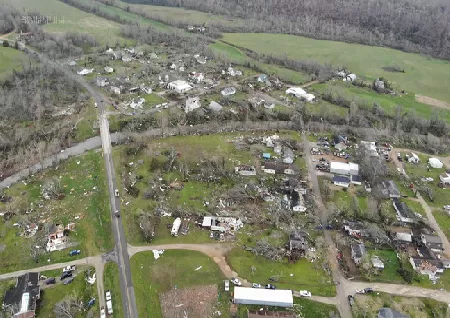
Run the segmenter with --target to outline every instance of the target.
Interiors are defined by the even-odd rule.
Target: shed
[[[257,288],[235,287],[234,290],[234,303],[237,304],[262,305],[268,306],[289,307],[293,307],[293,296],[291,290],[283,290],[261,289]]]
[[[180,94],[184,93],[192,89],[192,86],[187,83],[186,81],[178,80],[176,81],[171,82],[168,84],[168,88],[175,91]]]
[[[429,158],[429,162],[428,160],[429,165],[433,168],[439,169],[443,168],[443,164],[439,159],[435,158]]]
[[[264,159],[270,159],[271,158],[271,154],[269,153],[263,153],[263,155],[262,155]]]

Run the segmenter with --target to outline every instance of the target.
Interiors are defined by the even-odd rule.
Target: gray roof
[[[34,311],[36,306],[36,300],[40,298],[39,276],[39,272],[29,272],[19,277],[18,276],[16,286],[12,289],[6,291],[3,302],[4,306],[7,307],[12,305],[16,305],[19,310],[22,300],[22,296],[25,292],[30,294],[28,309],[30,311]]]
[[[410,316],[403,314],[397,311],[390,308],[381,308],[378,313],[377,318],[410,318]]]
[[[221,111],[223,107],[218,103],[214,101],[211,101],[210,106],[209,104],[209,109],[213,110],[214,111]]]
[[[423,238],[427,241],[425,242],[429,243],[442,244],[441,238],[438,236],[427,235],[423,234]]]
[[[400,192],[398,189],[398,188],[393,180],[386,180],[382,182],[383,187],[388,191],[390,196],[400,196]]]
[[[352,244],[351,247],[353,252],[355,256],[356,257],[360,258],[364,255],[366,251],[365,249],[365,245],[362,243],[358,244]]]
[[[342,176],[334,176],[332,180],[333,182],[346,183],[350,183],[350,179],[348,177]]]

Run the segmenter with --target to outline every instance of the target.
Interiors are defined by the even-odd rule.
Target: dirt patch
[[[214,317],[214,308],[218,295],[218,289],[216,285],[207,285],[205,286],[200,286],[184,289],[173,289],[161,295],[160,296],[160,301],[162,312],[164,318],[182,317],[187,318],[206,317]]]
[[[450,109],[450,103],[443,101],[438,100],[427,96],[420,95],[416,95],[416,101],[421,103],[437,107],[443,108]]]

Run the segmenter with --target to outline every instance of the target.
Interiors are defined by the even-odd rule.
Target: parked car
[[[72,277],[72,272],[68,271],[70,272],[65,272],[61,275],[60,279],[62,280],[69,277]]]
[[[114,190],[115,197],[119,197],[119,190],[117,189]]]
[[[348,295],[348,299],[350,306],[353,306],[354,302],[354,297],[352,295]]]
[[[51,285],[56,283],[56,278],[54,277],[50,277],[52,278],[48,278],[45,282],[46,285]]]
[[[120,214],[118,210],[116,210],[114,214],[115,216],[115,217],[119,218],[120,216]]]
[[[70,278],[65,281],[64,280],[64,285],[66,285],[72,283],[74,279],[74,277],[70,277]]]
[[[69,265],[64,268],[63,269],[63,273],[66,272],[71,271],[75,271],[76,269],[76,265]]]
[[[100,318],[106,318],[106,314],[104,306],[102,306],[100,310]]]
[[[365,288],[364,291],[366,293],[372,293],[373,292],[373,288]]]
[[[232,283],[237,286],[241,286],[242,285],[241,281],[237,278],[232,277],[231,280]]]
[[[271,284],[267,284],[266,286],[265,284],[265,289],[274,289],[272,290],[276,289],[276,286],[275,286]]]
[[[310,292],[306,290],[300,290],[299,292],[301,297],[311,297],[311,292]]]
[[[365,292],[365,290],[363,289],[357,289],[355,292],[358,294],[364,294]]]
[[[450,210],[450,205],[445,205],[443,208],[446,210]]]
[[[111,294],[110,290],[108,290],[105,292],[106,300],[107,301],[111,300]]]
[[[69,256],[73,256],[78,255],[81,253],[81,250],[72,250],[69,252]]]
[[[225,291],[229,291],[230,287],[230,282],[229,280],[225,280],[224,283],[224,289]]]
[[[87,302],[87,306],[88,308],[92,307],[95,303],[95,300],[97,299],[93,298],[91,299]]]
[[[253,283],[252,286],[254,288],[261,288],[262,287],[261,284],[255,283]]]

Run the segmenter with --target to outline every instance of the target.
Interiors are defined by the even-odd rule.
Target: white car
[[[238,278],[236,278],[232,277],[231,280],[232,283],[237,286],[241,286],[242,284]]]
[[[100,311],[100,318],[106,318],[106,314],[105,309],[102,305],[102,307]]]
[[[107,290],[105,294],[106,298],[106,302],[107,301],[111,300],[111,294],[110,290]]]
[[[224,289],[225,291],[229,291],[230,287],[230,283],[229,280],[225,280],[224,283]]]
[[[119,190],[117,189],[114,190],[115,197],[119,197]]]
[[[446,210],[450,210],[450,205],[445,205],[443,208]]]
[[[301,297],[311,297],[311,292],[304,290],[300,290],[299,292]]]
[[[252,287],[255,288],[262,288],[261,284],[256,283],[252,283]]]
[[[63,273],[71,271],[75,271],[76,269],[76,265],[70,265],[66,266],[65,268],[63,268],[62,272],[63,270]]]
[[[95,101],[95,108],[97,108],[97,103]]]

